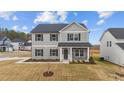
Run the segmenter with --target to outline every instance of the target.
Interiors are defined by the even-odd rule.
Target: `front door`
[[[68,58],[68,49],[66,48],[63,50],[64,54],[64,60],[67,60]]]

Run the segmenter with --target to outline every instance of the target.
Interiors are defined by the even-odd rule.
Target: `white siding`
[[[100,56],[105,58],[105,60],[107,60],[111,62],[116,64],[123,65],[124,67],[123,63],[124,65],[124,50],[123,50],[115,43],[124,42],[122,40],[120,41],[116,39],[112,36],[110,32],[106,32],[103,37],[101,41],[100,50]],[[112,41],[112,47],[107,47],[107,41]],[[109,60],[108,58],[109,56]]]

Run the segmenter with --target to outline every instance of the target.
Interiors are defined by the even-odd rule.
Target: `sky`
[[[26,33],[30,33],[30,32],[33,28],[39,24],[43,24],[62,23],[71,23],[75,21],[75,22],[84,23],[90,31],[89,40],[92,44],[99,44],[99,39],[104,31],[108,29],[109,28],[124,28],[124,12],[122,11],[115,12],[113,11],[7,11],[9,12],[5,11],[7,12],[0,12],[0,26],[1,28],[5,28],[12,29],[18,31],[22,31]]]

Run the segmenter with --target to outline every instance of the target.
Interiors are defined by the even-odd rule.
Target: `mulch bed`
[[[50,59],[37,59],[39,60],[33,59],[29,59],[24,62],[58,62],[60,60],[58,59],[54,59],[56,60]]]

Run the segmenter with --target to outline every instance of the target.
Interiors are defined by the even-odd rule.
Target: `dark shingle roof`
[[[24,42],[24,40],[20,39],[14,39],[13,42]]]
[[[108,29],[111,34],[117,39],[124,39],[124,28],[112,28]]]
[[[24,45],[25,46],[32,46],[32,43],[25,42]]]
[[[110,32],[116,39],[124,39],[124,28],[110,28],[105,31],[104,32],[101,37],[100,40],[101,41],[103,37],[106,32]]]
[[[32,33],[56,33],[60,31],[62,29],[68,25],[70,24],[40,24],[36,26],[31,32]],[[87,29],[87,27],[83,24],[79,24],[82,26]]]
[[[118,46],[124,50],[124,43],[116,43]]]
[[[64,46],[71,47],[69,46],[78,47],[80,46],[85,47],[91,47],[91,44],[89,42],[81,43],[75,42],[77,43],[72,42],[74,43],[58,43],[58,45],[59,47]]]

